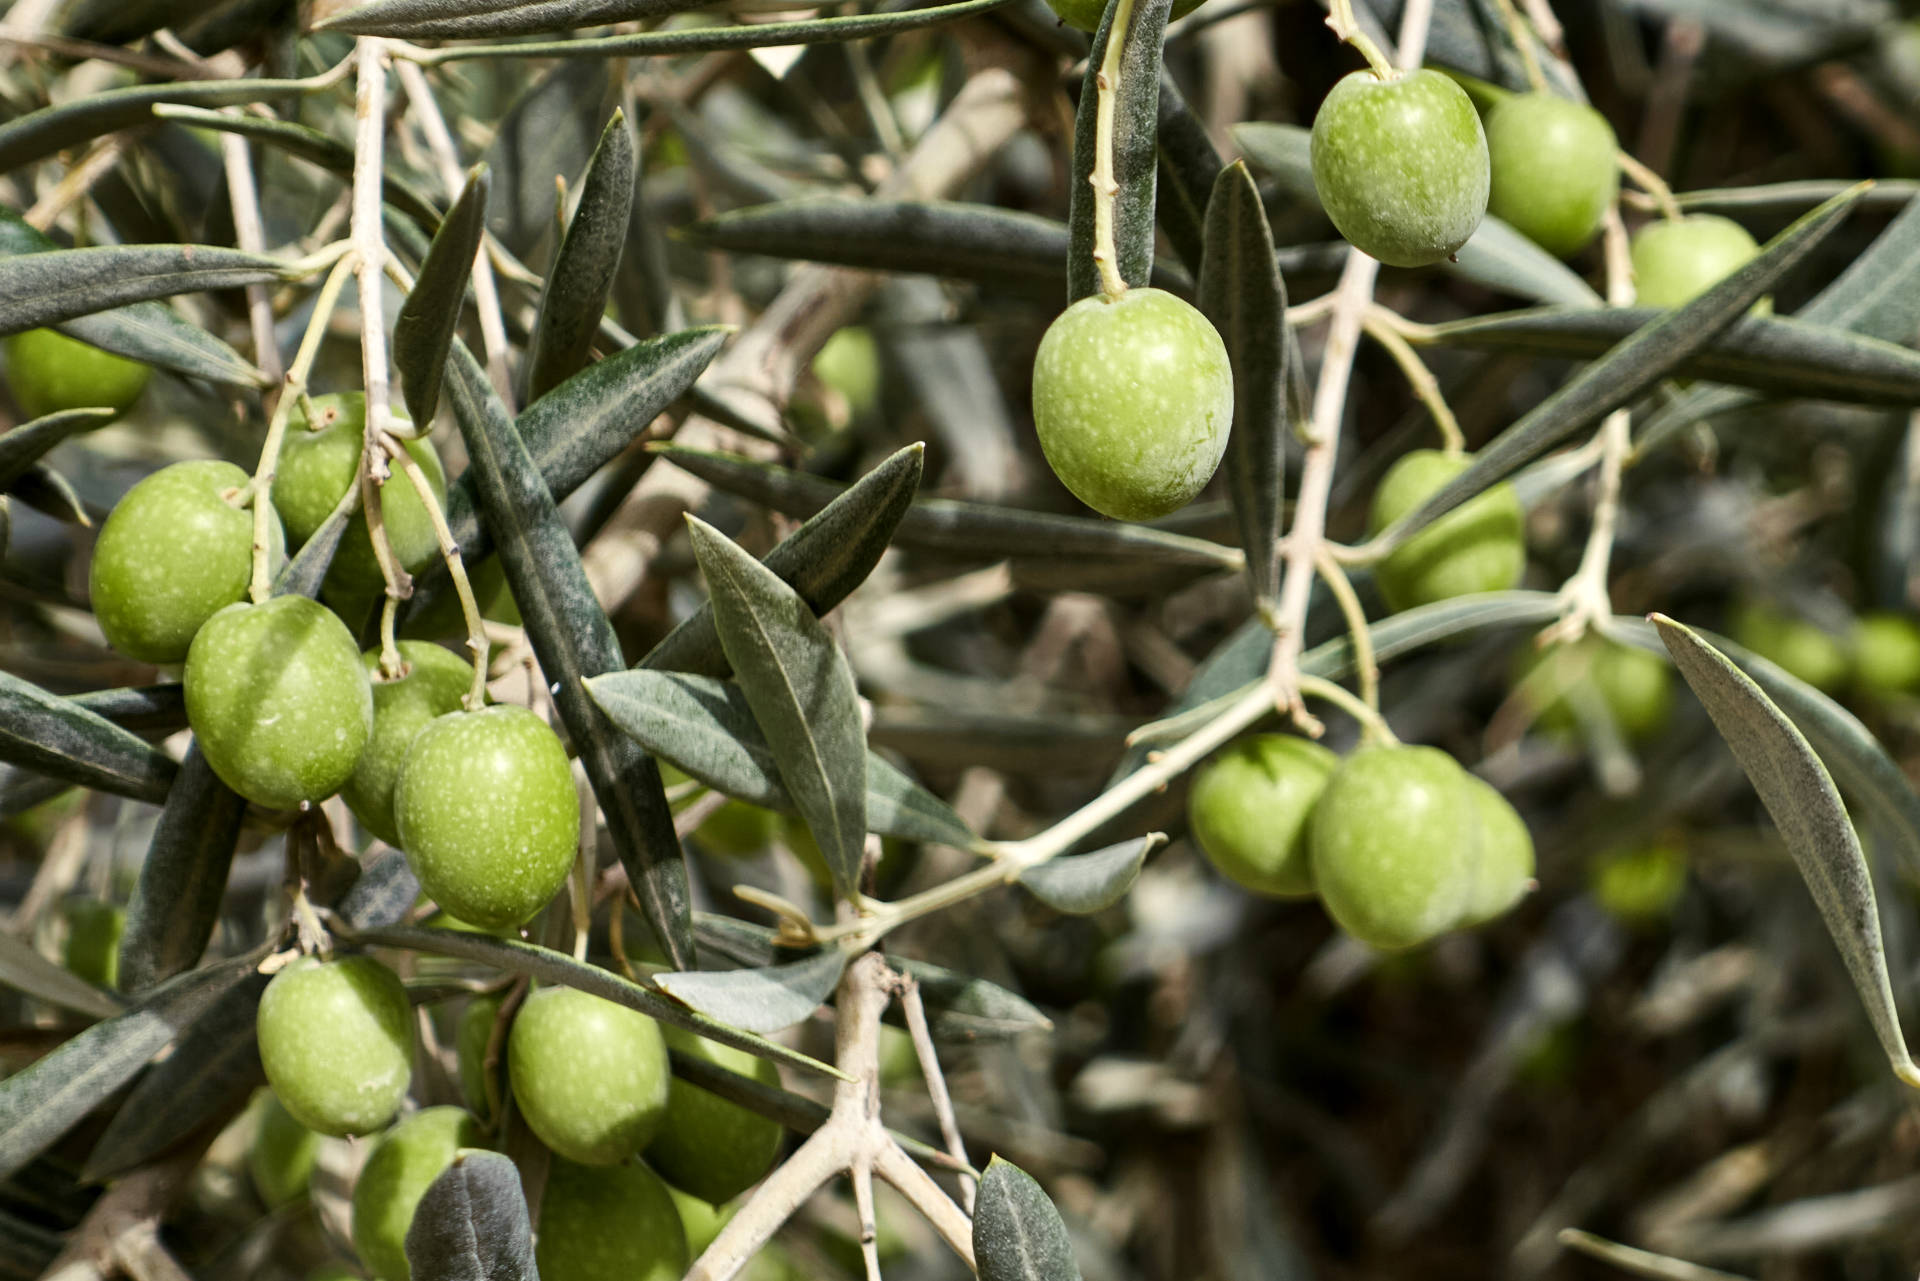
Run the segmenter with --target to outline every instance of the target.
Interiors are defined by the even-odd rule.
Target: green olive
[[[710,853],[730,857],[750,857],[764,852],[781,830],[781,817],[773,811],[733,799],[727,799],[694,830],[693,838],[700,847]]]
[[[379,679],[379,651],[368,651],[360,657],[372,680],[373,723],[370,737],[348,782],[340,789],[343,800],[368,831],[396,847],[400,840],[393,810],[393,790],[407,752],[417,735],[439,716],[459,710],[472,682],[473,668],[467,660],[436,644],[403,640],[397,644],[405,668],[401,676],[392,680]]]
[[[1525,93],[1503,98],[1488,113],[1485,126],[1492,178],[1488,211],[1555,255],[1567,257],[1588,245],[1618,193],[1617,141],[1608,120],[1591,107],[1548,93]]]
[[[1732,638],[1739,644],[1814,688],[1831,694],[1847,681],[1850,665],[1848,653],[1840,641],[1820,627],[1766,605],[1750,602],[1737,607],[1732,618]]]
[[[393,972],[370,957],[356,956],[323,963],[309,957],[297,960],[276,974],[261,997],[257,1019],[258,1046],[267,1081],[289,1113],[308,1128],[329,1135],[365,1135],[381,1128],[391,1119],[406,1094],[410,1082],[414,1041],[413,1015],[404,986]]]
[[[411,1271],[404,1244],[418,1203],[434,1180],[450,1166],[460,1149],[483,1146],[485,1134],[473,1116],[461,1108],[441,1106],[423,1109],[395,1124],[375,1145],[353,1187],[351,1202],[351,1234],[355,1249],[379,1281],[410,1281]]]
[[[711,1244],[739,1207],[738,1203],[715,1205],[679,1189],[671,1184],[666,1185],[680,1217],[687,1241],[690,1258],[697,1259]]]
[[[642,1150],[660,1130],[668,1108],[670,1072],[665,1042],[657,1024],[645,1014],[574,989],[555,986],[530,993],[515,1018],[508,1040],[508,1068],[514,1099],[535,1135],[560,1156],[583,1165],[615,1166]]]
[[[1920,691],[1920,626],[1909,615],[1889,613],[1862,614],[1855,622],[1851,642],[1856,687],[1869,697],[1884,698],[1911,695]]]
[[[591,1169],[558,1157],[552,1163],[541,1204],[536,1260],[541,1281],[680,1281],[690,1262],[685,1230],[668,1187],[647,1166],[633,1163]]]
[[[1685,888],[1688,861],[1683,850],[1668,843],[1655,843],[1647,846],[1612,850],[1595,859],[1589,870],[1589,883],[1596,900],[1606,911],[1630,923],[1651,922],[1669,917]]]
[[[94,899],[76,898],[67,900],[61,907],[67,931],[64,949],[64,961],[67,969],[79,977],[98,986],[113,989],[118,987],[119,950],[126,920],[125,910],[117,905]]]
[[[1216,754],[1197,774],[1189,795],[1188,816],[1196,841],[1217,870],[1248,889],[1278,898],[1312,897],[1314,890],[1307,844],[1308,818],[1339,758],[1319,744],[1290,735],[1264,734],[1250,737]]]
[[[320,1136],[293,1117],[270,1088],[256,1091],[251,1107],[255,1127],[248,1151],[247,1163],[252,1182],[262,1201],[270,1208],[278,1208],[305,1196],[318,1158]]]
[[[1517,678],[1539,729],[1554,737],[1571,737],[1578,731],[1578,719],[1568,697],[1575,688],[1586,688],[1598,695],[1616,727],[1627,739],[1646,740],[1665,727],[1673,707],[1672,674],[1668,661],[1651,651],[1591,636],[1571,645],[1559,645],[1543,653],[1525,645],[1517,658]]]
[[[660,1128],[646,1151],[647,1161],[674,1186],[716,1205],[728,1202],[764,1177],[781,1149],[784,1131],[780,1124],[676,1077],[670,1083],[668,1108]],[[781,1082],[772,1062],[672,1027],[661,1028],[669,1049],[705,1060],[774,1088]]]
[[[1679,307],[1694,299],[1757,256],[1761,249],[1742,225],[1720,216],[1703,214],[1656,221],[1642,228],[1633,238],[1631,254],[1638,303],[1654,307]],[[1763,298],[1752,309],[1757,315],[1771,312],[1771,302]]]
[[[491,1116],[487,1086],[486,1054],[505,997],[494,995],[477,997],[468,1002],[458,1021],[455,1040],[457,1073],[462,1092],[470,1109],[479,1117]],[[502,1045],[501,1058],[506,1056]]]
[[[1460,925],[1468,927],[1480,925],[1499,917],[1515,906],[1534,887],[1535,851],[1530,832],[1521,816],[1497,789],[1469,773],[1464,780],[1476,809],[1478,824],[1477,857],[1469,899]]]
[[[1524,511],[1511,484],[1500,483],[1461,504],[1405,541],[1375,567],[1375,582],[1388,606],[1396,612],[1466,594],[1508,590],[1518,585],[1525,568]],[[1368,520],[1369,535],[1377,534],[1413,511],[1472,464],[1472,456],[1417,449],[1403,456],[1389,469],[1375,493]]]
[[[147,365],[118,356],[48,328],[28,330],[9,337],[5,344],[7,382],[17,403],[29,419],[61,411],[82,408],[108,408],[122,413],[138,399],[152,373]]]

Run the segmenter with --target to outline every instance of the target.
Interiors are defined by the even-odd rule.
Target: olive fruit
[[[1464,774],[1464,782],[1477,813],[1478,827],[1477,856],[1468,900],[1460,925],[1477,926],[1505,914],[1532,888],[1536,857],[1531,835],[1520,815],[1498,790],[1472,774]]]
[[[1396,612],[1465,594],[1508,590],[1518,585],[1525,567],[1524,512],[1511,484],[1494,485],[1421,529],[1376,566],[1374,580],[1388,606]],[[1471,455],[1416,449],[1401,457],[1386,473],[1374,495],[1368,521],[1369,535],[1377,534],[1414,510],[1472,463]]]
[[[645,1154],[649,1163],[674,1186],[716,1205],[730,1201],[765,1176],[779,1152],[784,1132],[780,1124],[676,1077],[670,1081],[667,1114]],[[668,1048],[702,1059],[775,1088],[781,1082],[772,1062],[672,1027],[661,1028]]]
[[[1652,922],[1670,915],[1686,886],[1687,862],[1684,851],[1669,843],[1657,842],[1646,846],[1611,850],[1597,858],[1589,868],[1589,884],[1597,902],[1612,915],[1629,922]]]
[[[75,975],[98,986],[113,989],[118,987],[119,948],[125,925],[126,913],[122,907],[96,899],[77,898],[67,900],[61,907],[66,929],[63,957],[66,968]]]
[[[1366,746],[1351,754],[1331,776],[1311,817],[1309,845],[1315,885],[1328,914],[1351,936],[1384,951],[1412,947],[1456,926],[1468,905],[1479,832],[1479,809],[1460,766],[1442,750],[1424,746]]]
[[[356,1251],[379,1281],[410,1281],[410,1267],[405,1248],[406,1236],[419,1202],[433,1181],[450,1166],[460,1149],[483,1146],[484,1134],[476,1119],[463,1109],[449,1106],[428,1107],[401,1120],[379,1139],[355,1181],[351,1198],[351,1236]]]
[[[317,430],[300,407],[293,408],[275,475],[273,497],[294,546],[304,543],[319,528],[357,479],[364,445],[366,402],[364,393],[354,392],[312,398]],[[381,513],[386,535],[400,564],[410,572],[420,571],[439,553],[433,522],[415,487],[396,467],[381,488]],[[365,519],[351,521],[333,558],[322,594],[345,607],[363,609],[385,587]],[[402,441],[403,448],[420,467],[443,509],[446,499],[445,472],[432,442],[421,437]],[[396,412],[391,416],[396,425],[407,425],[406,417]]]
[[[486,1055],[504,998],[496,995],[477,997],[470,1001],[460,1015],[455,1036],[457,1074],[462,1093],[473,1112],[483,1118],[491,1115],[487,1083]]]
[[[608,1168],[587,1168],[565,1159],[553,1160],[542,1199],[535,1260],[541,1281],[680,1281],[690,1262],[685,1231],[667,1186],[647,1167],[636,1162]]]
[[[210,618],[194,638],[185,664],[184,691],[189,724],[214,773],[237,793],[267,808],[288,809],[334,795],[352,775],[374,725],[372,692],[355,641],[339,618],[313,599],[282,595],[257,604],[231,604]]]
[[[1651,222],[1633,237],[1631,256],[1638,302],[1649,307],[1677,307],[1693,300],[1759,254],[1759,247],[1753,237],[1737,222],[1715,215],[1702,214]],[[1761,299],[1752,310],[1763,315],[1772,309],[1767,299]]]
[[[257,1090],[252,1105],[254,1128],[246,1161],[254,1187],[268,1208],[278,1208],[305,1196],[318,1158],[320,1136],[293,1117],[270,1089]]]
[[[370,957],[358,956],[322,962],[310,957],[298,959],[274,976],[262,995],[257,1016],[257,1042],[266,1079],[287,1112],[309,1129],[328,1135],[363,1135],[382,1128],[395,1114],[409,1086],[414,1042],[413,1017],[404,986],[391,970]]]
[[[487,929],[520,925],[549,902],[568,876],[580,834],[580,807],[566,751],[548,723],[522,706],[499,705],[472,712],[453,712],[436,719],[414,737],[393,788],[393,810],[401,845],[425,893],[464,922]]]
[[[7,382],[16,402],[29,419],[77,408],[109,408],[117,412],[126,410],[137,400],[152,374],[149,366],[114,354],[51,329],[33,329],[8,337],[5,346]]]
[[[184,659],[197,631],[215,612],[246,597],[252,574],[253,512],[227,501],[249,483],[248,475],[232,463],[205,459],[166,466],[134,485],[108,515],[96,542],[88,577],[92,607],[107,642],[128,657],[150,663],[176,663]],[[269,517],[269,557],[276,562],[285,558],[279,519]]]
[[[1264,734],[1250,737],[1219,752],[1198,771],[1189,794],[1188,813],[1195,839],[1217,871],[1250,890],[1280,898],[1312,897],[1314,890],[1306,836],[1309,816],[1339,759],[1317,743],[1290,735]]]
[[[1907,615],[1890,613],[1862,614],[1855,622],[1851,638],[1855,685],[1866,695],[1883,698],[1920,692],[1920,625]]]
[[[1732,619],[1732,636],[1736,642],[1800,680],[1823,692],[1834,692],[1846,681],[1850,666],[1848,654],[1838,639],[1814,624],[1762,604],[1748,603],[1737,608]]]
[[[1554,255],[1568,256],[1585,247],[1599,230],[1603,216],[1618,194],[1617,139],[1604,115],[1584,104],[1544,92],[1517,94],[1501,99],[1487,114],[1485,129],[1492,176],[1489,211]]]
[[[1668,661],[1649,650],[1589,636],[1576,643],[1538,653],[1528,646],[1521,655],[1523,690],[1540,729],[1553,736],[1574,735],[1579,722],[1568,696],[1577,686],[1597,694],[1616,727],[1628,739],[1643,740],[1659,732],[1667,722],[1673,706],[1672,675]]]
[[[728,799],[712,812],[693,832],[693,837],[700,847],[710,853],[731,857],[748,857],[765,851],[781,829],[781,816],[770,810],[734,799]]]
[[[1106,0],[1048,0],[1049,6],[1058,18],[1070,26],[1087,33],[1096,32],[1108,7]],[[1178,20],[1199,7],[1203,0],[1174,0],[1168,21]]]
[[[535,1135],[560,1156],[584,1165],[613,1166],[640,1152],[660,1130],[668,1106],[670,1069],[665,1042],[654,1019],[629,1008],[571,988],[555,987],[531,992],[516,1016],[508,1040],[508,1068],[514,1099]]]
[[[1148,520],[1166,515],[1190,501],[1209,482],[1224,452],[1233,413],[1233,375],[1224,343],[1210,322],[1193,306],[1162,290],[1140,287],[1114,300],[1100,294],[1081,299],[1056,318],[1043,335],[1035,359],[1032,389],[1036,433],[1048,463],[1067,488],[1087,506],[1117,519]]]
[[[1383,80],[1370,71],[1353,72],[1338,81],[1315,115],[1310,140],[1311,170],[1320,202],[1339,233],[1357,248],[1390,266],[1417,267],[1445,260],[1471,237],[1488,209],[1490,171],[1487,139],[1469,98],[1457,84],[1437,71],[1424,69]]]
[[[402,641],[397,645],[404,665],[402,675],[392,680],[380,679],[378,650],[363,653],[361,660],[372,681],[372,732],[350,779],[341,789],[343,800],[368,831],[390,844],[400,844],[394,817],[393,790],[405,756],[415,737],[435,718],[458,710],[472,683],[473,669],[469,662],[441,646],[425,642]]]
[[[683,1191],[669,1183],[667,1187],[679,1215],[686,1238],[690,1258],[696,1259],[705,1251],[738,1208],[738,1203],[716,1205]]]

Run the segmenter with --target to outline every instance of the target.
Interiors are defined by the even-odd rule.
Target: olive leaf
[[[59,250],[0,257],[0,334],[13,334],[124,305],[182,293],[229,288],[291,278],[286,265],[271,258],[207,245],[121,245]]]
[[[214,107],[240,105],[313,92],[324,85],[302,80],[245,79],[241,80],[188,80],[104,90],[26,113],[0,125],[0,173],[8,172],[110,133],[152,122],[155,104],[174,103]]]
[[[433,240],[414,283],[400,309],[392,332],[393,363],[402,378],[406,404],[413,423],[430,424],[437,410],[446,367],[471,276],[485,230],[485,211],[491,187],[490,175],[484,166],[476,166]]]
[[[1021,1169],[996,1156],[991,1159],[980,1181],[973,1222],[973,1246],[981,1281],[1079,1281],[1081,1275],[1064,1222],[1040,1185]]]
[[[421,897],[420,886],[405,857],[397,851],[389,851],[362,864],[361,873],[336,904],[336,913],[354,928],[366,929],[394,925],[404,921]]]
[[[75,700],[60,697],[9,673],[0,672],[0,760],[71,783],[157,804],[166,797],[177,767],[164,752]]]
[[[531,1222],[519,1170],[511,1159],[498,1153],[463,1149],[427,1187],[418,1202],[405,1235],[405,1253],[411,1277],[419,1281],[540,1281],[535,1264]]]
[[[632,138],[621,111],[613,112],[582,177],[579,200],[540,295],[527,363],[527,401],[533,402],[586,365],[608,299],[626,238],[634,190],[635,157]]]
[[[1135,884],[1148,854],[1166,839],[1162,833],[1151,833],[1144,837],[1130,839],[1091,853],[1057,858],[1023,869],[1018,878],[1023,887],[1048,906],[1068,914],[1085,915],[1102,911],[1120,901]]]
[[[119,972],[123,989],[137,992],[183,972],[199,961],[216,929],[246,802],[216,776],[196,742],[191,745],[169,789],[130,900],[119,953]]]
[[[1088,56],[1076,114],[1069,187],[1068,302],[1100,292],[1101,280],[1095,257],[1095,178],[1103,137],[1109,152],[1115,269],[1129,287],[1148,285],[1154,259],[1156,166],[1162,43],[1172,0],[1116,0],[1108,5]],[[1123,42],[1111,73],[1107,66],[1113,24],[1123,14],[1125,25],[1119,36]]]
[[[0,985],[53,1005],[98,1019],[110,1018],[124,1010],[124,1002],[114,994],[95,986],[39,952],[28,942],[11,933],[0,933]]]
[[[30,421],[0,435],[0,490],[4,490],[47,452],[73,435],[103,426],[117,415],[109,408],[92,409],[88,408],[59,411]]]
[[[851,673],[836,643],[797,593],[776,574],[698,517],[687,518],[695,554],[707,583],[719,639],[757,721],[775,755],[783,783],[822,851],[839,898],[855,895],[867,835],[867,750],[858,696]]]
[[[7,494],[29,507],[64,523],[91,526],[93,521],[80,497],[67,480],[44,462],[35,462],[7,486]]]
[[[727,1024],[761,1034],[775,1033],[807,1019],[832,993],[847,965],[847,954],[831,946],[805,959],[768,967],[721,971],[690,971],[656,976],[656,985],[691,1008]]]
[[[514,102],[498,126],[484,161],[495,179],[487,207],[488,230],[515,255],[525,259],[554,225],[556,179],[581,171],[610,112],[608,66],[603,60],[563,61],[537,80]]]
[[[316,24],[316,29],[420,39],[471,39],[566,30],[653,19],[702,7],[700,0],[372,0],[331,15]]]
[[[1779,829],[1852,978],[1869,1019],[1897,1077],[1920,1088],[1920,1069],[1910,1056],[1901,1027],[1887,968],[1872,881],[1856,834],[1825,766],[1801,733],[1754,681],[1692,630],[1660,614],[1651,618],[1683,678],[1701,701]]]
[[[1202,274],[1208,206],[1225,165],[1204,125],[1189,108],[1172,75],[1161,68],[1156,137],[1157,161],[1156,219],[1177,254],[1197,278]],[[1265,221],[1264,206],[1260,206],[1261,221]]]

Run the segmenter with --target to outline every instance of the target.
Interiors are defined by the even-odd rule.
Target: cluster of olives
[[[1849,633],[1840,637],[1813,623],[1760,601],[1744,601],[1733,610],[1730,629],[1734,641],[1812,687],[1832,695],[1850,688],[1863,699],[1882,702],[1920,696],[1920,626],[1908,615],[1889,612],[1868,612],[1854,619]]]
[[[1465,771],[1446,752],[1424,746],[1363,746],[1343,760],[1319,744],[1287,735],[1265,734],[1248,737],[1217,754],[1198,771],[1188,798],[1191,829],[1203,852],[1222,874],[1256,892],[1278,898],[1318,897],[1331,917],[1351,936],[1379,949],[1411,948],[1449,930],[1476,926],[1507,912],[1531,887],[1535,852],[1524,821],[1498,791]]]
[[[1528,644],[1517,654],[1515,684],[1534,726],[1552,738],[1574,738],[1583,714],[1578,699],[1589,691],[1623,737],[1631,741],[1649,740],[1665,727],[1673,707],[1672,671],[1667,661],[1654,652],[1590,635],[1573,644],[1557,646],[1543,652]]]
[[[764,1060],[658,1023],[642,1013],[574,989],[554,987],[531,991],[514,1015],[505,1040],[505,1087],[531,1131],[555,1154],[542,1200],[537,1265],[550,1281],[675,1281],[722,1221],[725,1206],[766,1174],[780,1150],[780,1125],[670,1075],[668,1048],[777,1086],[777,1070]],[[461,1086],[469,1107],[431,1106],[396,1119],[407,1097],[415,1049],[413,1010],[398,976],[371,956],[299,959],[274,976],[260,1003],[256,1037],[272,1097],[261,1105],[250,1164],[263,1199],[277,1205],[298,1196],[312,1167],[317,1135],[380,1135],[352,1189],[352,1237],[358,1255],[379,1281],[409,1281],[404,1240],[419,1199],[462,1150],[485,1147],[490,1079],[485,1053],[502,1010],[501,997],[476,997],[462,1014],[455,1041]]]

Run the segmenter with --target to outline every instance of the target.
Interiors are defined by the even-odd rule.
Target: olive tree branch
[[[1323,544],[1316,558],[1316,569],[1321,579],[1327,586],[1343,616],[1354,650],[1354,662],[1360,698],[1366,706],[1377,711],[1379,673],[1370,631],[1363,609],[1347,575],[1332,555],[1330,548]]]
[[[1113,12],[1101,65],[1096,73],[1095,138],[1093,165],[1088,180],[1093,190],[1094,241],[1093,258],[1100,276],[1103,296],[1110,301],[1123,297],[1129,288],[1119,269],[1115,224],[1115,199],[1120,191],[1115,172],[1115,119],[1117,91],[1135,0],[1113,0]]]
[[[249,144],[245,138],[237,134],[223,132],[220,137],[221,152],[234,224],[236,246],[246,252],[261,254],[265,253],[265,238]],[[275,384],[280,382],[283,370],[274,330],[274,316],[271,294],[266,284],[251,284],[245,288],[256,366]],[[227,108],[226,115],[241,115],[240,108]]]
[[[1646,192],[1662,217],[1668,220],[1680,220],[1684,215],[1669,184],[1653,169],[1622,148],[1617,151],[1616,161],[1621,171]]]
[[[1465,447],[1464,435],[1435,378],[1408,340],[1405,326],[1397,314],[1377,303],[1370,303],[1363,312],[1362,329],[1387,351],[1401,371],[1415,395],[1429,412],[1440,435],[1443,450],[1448,453],[1461,453]]]
[[[947,1151],[964,1167],[969,1164],[964,1142],[959,1130],[951,1099],[932,1038],[918,984],[909,976],[902,975],[898,984],[898,996]],[[975,1182],[963,1174],[960,1184],[963,1207],[970,1216],[973,1212],[976,1192]]]
[[[389,439],[384,446],[391,461],[398,465],[426,510],[461,606],[474,673],[471,686],[463,701],[466,711],[476,711],[485,705],[489,645],[482,616],[465,569],[462,554],[429,481],[417,462],[397,441]]]

